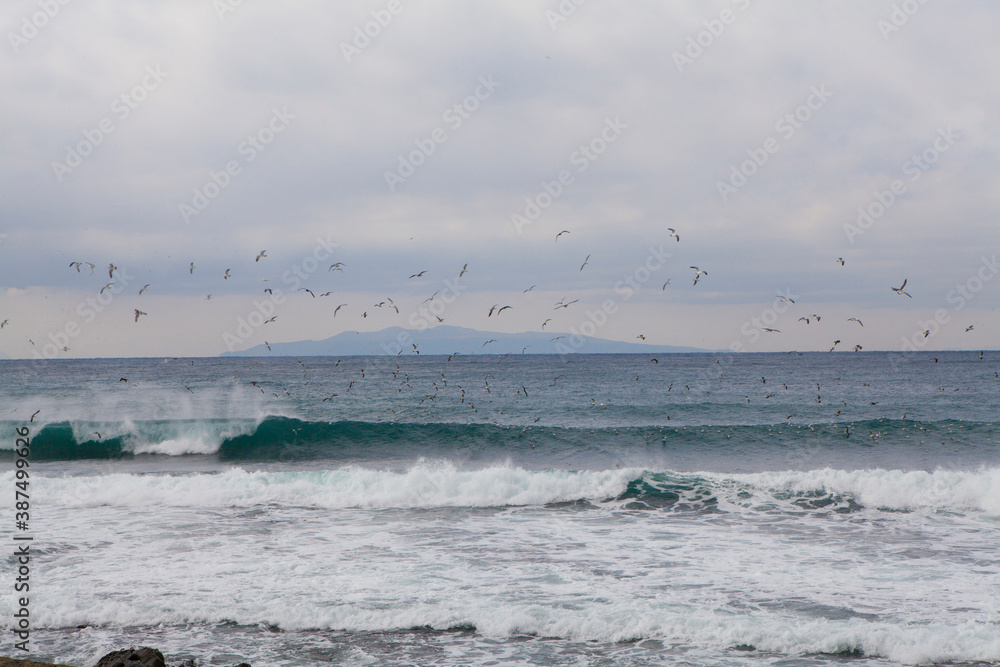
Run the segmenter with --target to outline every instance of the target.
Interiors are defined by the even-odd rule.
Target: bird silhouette
[[[912,297],[909,293],[905,291],[905,288],[907,281],[905,278],[901,286],[897,288],[895,287],[891,287],[892,291],[900,295],[904,295],[912,299]]]

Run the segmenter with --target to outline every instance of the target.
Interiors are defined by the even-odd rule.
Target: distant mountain
[[[226,352],[220,356],[338,356],[415,354],[413,344],[421,355],[449,355],[456,352],[463,355],[523,353],[529,354],[610,353],[676,353],[709,351],[698,348],[622,342],[564,333],[527,332],[514,334],[481,331],[459,327],[443,325],[432,328],[415,330],[393,327],[373,332],[344,332],[320,341],[309,340],[285,343],[270,343],[270,351],[262,344],[242,351]]]

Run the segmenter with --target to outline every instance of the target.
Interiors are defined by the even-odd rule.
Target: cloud
[[[878,21],[891,17],[893,3],[836,2],[775,6],[757,2],[584,4],[558,21],[559,3],[404,2],[387,20],[387,3],[329,5],[303,0],[278,4],[244,3],[220,16],[209,2],[67,4],[25,44],[0,56],[0,76],[9,94],[0,99],[0,177],[7,186],[0,204],[0,284],[17,290],[41,288],[69,294],[102,286],[66,267],[71,260],[126,266],[178,310],[164,327],[183,327],[184,300],[215,293],[248,299],[310,248],[317,236],[336,236],[351,268],[325,284],[346,294],[409,294],[413,287],[400,276],[418,265],[442,276],[469,262],[484,271],[469,290],[519,296],[522,281],[568,294],[607,293],[672,226],[682,234],[669,270],[678,289],[659,294],[660,304],[713,306],[705,322],[726,320],[768,302],[776,289],[792,285],[812,302],[890,308],[884,288],[905,276],[921,276],[921,307],[932,308],[979,260],[980,249],[996,246],[998,140],[990,111],[1000,106],[1000,89],[992,70],[1000,51],[988,32],[1000,9],[982,2],[945,7],[928,3],[885,37]],[[907,191],[859,237],[849,238],[843,228],[895,180],[904,180]],[[520,234],[511,220],[566,170],[573,180]],[[914,180],[905,165],[949,126],[961,136]],[[628,127],[591,159],[573,162],[602,132],[610,118]],[[4,32],[19,32],[38,4],[18,1],[3,10]],[[711,276],[695,288],[684,275],[690,264],[706,267]],[[141,349],[126,333],[108,335],[125,355]],[[402,159],[413,171],[391,188],[385,173],[399,173]],[[186,220],[182,212],[200,193],[208,204]],[[279,133],[271,127],[276,108],[293,117]],[[996,290],[982,292],[977,307],[996,307]],[[659,343],[695,344],[696,320],[686,340],[662,338]],[[53,166],[87,150],[68,173]],[[262,247],[272,252],[267,267],[251,261]],[[650,305],[646,335],[662,312]],[[584,275],[576,267],[589,252],[595,256]],[[203,268],[193,276],[185,270],[191,260]],[[817,88],[831,93],[816,105]],[[483,96],[484,79],[498,83]],[[691,60],[679,70],[677,53]],[[513,318],[524,329],[537,322]]]

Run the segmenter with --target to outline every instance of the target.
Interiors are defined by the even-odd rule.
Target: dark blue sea
[[[201,665],[305,666],[318,665],[866,666],[999,664],[1000,647],[1000,352],[444,356],[0,361],[0,487],[4,502],[0,539],[31,535],[31,657],[88,666],[110,650],[144,644],[162,649],[170,665],[192,657]],[[15,428],[30,428],[30,530],[15,529]],[[7,556],[0,607],[7,630],[2,653],[13,654],[15,557]]]

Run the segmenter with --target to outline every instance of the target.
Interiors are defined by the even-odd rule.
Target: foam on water
[[[741,475],[656,473],[633,468],[598,471],[527,470],[507,464],[472,470],[459,469],[454,463],[420,461],[404,471],[379,470],[353,465],[333,470],[302,472],[263,472],[232,468],[217,474],[160,475],[110,474],[98,476],[34,477],[40,503],[78,507],[99,505],[201,507],[244,507],[272,503],[333,508],[489,507],[535,505],[581,500],[604,502],[612,499],[655,500],[654,506],[685,499],[705,503],[715,498],[725,501],[723,506],[746,506],[744,495],[774,501],[821,495],[847,496],[863,507],[894,510],[921,509],[980,512],[1000,517],[1000,467],[970,471],[933,471],[839,470],[791,471]],[[174,448],[192,450],[205,446],[199,441],[177,440]],[[0,475],[0,484],[12,482],[13,471]]]
[[[928,471],[872,470],[834,470],[828,468],[803,472],[793,471],[724,476],[711,473],[704,474],[719,481],[731,480],[763,490],[799,493],[814,491],[829,493],[849,494],[859,503],[868,507],[898,510],[927,509],[939,509],[959,511],[976,510],[1000,517],[1000,468],[982,468],[974,472],[943,470]]]

